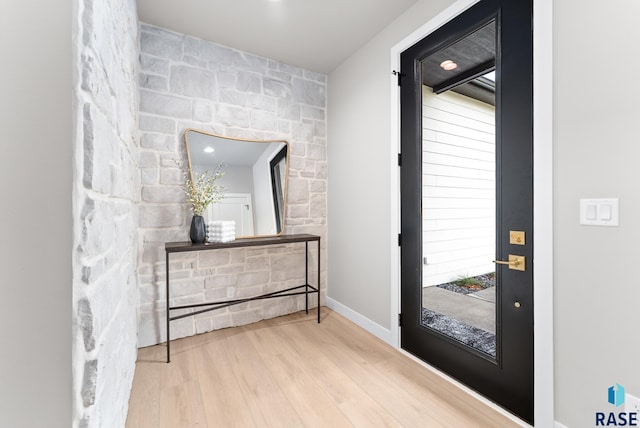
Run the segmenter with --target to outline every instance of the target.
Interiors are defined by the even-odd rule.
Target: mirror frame
[[[202,130],[193,128],[187,128],[183,131],[183,135],[187,156],[189,172],[189,176],[192,182],[194,181],[191,159],[191,155],[189,146],[187,133],[190,131],[209,136],[237,142],[263,143],[267,144],[274,143],[284,143],[286,148],[286,154],[284,158],[286,162],[285,179],[285,187],[283,193],[283,207],[281,215],[280,231],[275,234],[269,234],[259,235],[259,234],[243,236],[237,236],[236,239],[247,238],[255,238],[280,236],[284,233],[285,227],[289,173],[291,147],[288,141],[283,139],[279,139],[259,140],[225,136]],[[276,223],[276,229],[278,229],[278,225]],[[272,181],[272,176],[270,181]]]

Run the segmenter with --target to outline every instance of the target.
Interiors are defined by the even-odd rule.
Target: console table
[[[170,242],[165,244],[166,262],[166,308],[167,362],[170,363],[170,322],[182,318],[251,301],[265,299],[299,295],[305,295],[305,311],[309,313],[309,293],[316,293],[318,297],[317,322],[320,323],[320,236],[305,234],[294,234],[269,237],[244,238],[225,243],[214,243],[194,244],[190,242]],[[305,284],[273,292],[246,298],[176,306],[170,306],[170,254],[175,253],[201,251],[247,247],[276,245],[305,242]],[[309,285],[309,243],[313,241],[317,242],[317,288]],[[203,308],[193,312],[172,317],[170,314],[172,310],[184,309]]]

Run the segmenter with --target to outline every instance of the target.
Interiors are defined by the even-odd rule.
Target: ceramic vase
[[[204,217],[200,215],[193,215],[190,228],[190,238],[192,243],[197,244],[201,244],[205,242],[206,234],[206,230]]]

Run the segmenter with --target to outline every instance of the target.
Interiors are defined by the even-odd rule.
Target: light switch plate
[[[618,198],[605,198],[601,199],[580,199],[580,225],[597,226],[619,226],[619,203]]]

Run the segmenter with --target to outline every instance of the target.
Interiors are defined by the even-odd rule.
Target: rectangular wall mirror
[[[213,172],[222,162],[224,175],[218,182],[225,188],[224,197],[219,203],[210,205],[204,215],[206,221],[217,220],[233,220],[236,224],[236,234],[237,238],[280,235],[284,228],[288,175],[289,143],[282,140],[250,140],[225,137],[194,129],[187,129],[184,134],[190,172],[192,181],[194,173]]]

